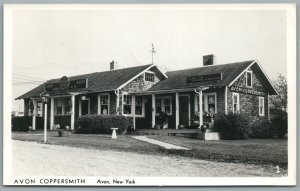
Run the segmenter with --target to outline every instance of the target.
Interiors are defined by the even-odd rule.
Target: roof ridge
[[[249,64],[253,62],[254,61],[256,60],[248,60],[246,61],[236,62],[232,63],[220,64],[216,65],[212,65],[204,66],[196,67],[185,69],[176,70],[168,71],[165,73],[174,72],[181,71],[185,71],[197,69],[202,68],[212,67],[221,66],[228,65],[239,64],[249,62]]]
[[[150,66],[153,64],[149,64],[145,65],[135,66],[123,68],[111,70],[108,70],[97,72],[88,73],[84,74],[70,76],[66,76],[69,78],[73,78],[74,77],[87,75],[98,74],[106,72],[110,72],[122,70],[135,68],[142,67]],[[46,83],[50,81],[57,80],[61,79],[59,78],[54,78],[46,81],[44,82]]]

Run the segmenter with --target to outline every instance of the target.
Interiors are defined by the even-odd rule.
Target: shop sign
[[[210,81],[217,81],[222,80],[222,73],[218,73],[214,74],[203,75],[193,76],[189,76],[186,78],[186,82],[189,83],[205,82]]]
[[[45,91],[49,92],[54,91],[62,91],[78,89],[84,89],[88,87],[87,79],[83,79],[71,80],[67,77],[65,76],[61,78],[61,80],[57,83],[51,83],[45,84]]]
[[[264,96],[267,94],[264,92],[259,91],[252,89],[246,88],[234,86],[232,86],[231,85],[230,90],[235,92],[247,94],[259,96]]]

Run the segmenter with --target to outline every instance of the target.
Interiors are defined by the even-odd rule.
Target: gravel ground
[[[175,156],[163,156],[142,154],[126,152],[106,151],[97,150],[45,144],[23,141],[12,140],[13,159],[12,170],[14,176],[21,176],[25,175],[30,176],[138,176],[143,177],[147,176],[182,177],[198,177],[227,176],[231,177],[238,176],[238,177],[253,176],[267,177],[274,176],[282,176],[276,173],[275,167],[269,166],[265,166],[245,164],[240,164],[216,162],[207,161]]]

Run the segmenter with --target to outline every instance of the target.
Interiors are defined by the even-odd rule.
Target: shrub
[[[22,131],[26,132],[29,131],[29,126],[32,126],[32,116],[15,116],[13,117],[12,118],[12,131]],[[43,127],[43,123],[44,121],[42,117],[36,117],[36,129],[42,129]]]
[[[253,122],[250,126],[251,126],[252,133],[251,134],[251,138],[272,138],[273,136],[272,127],[272,123],[268,120],[264,118],[257,120]]]
[[[221,133],[222,139],[236,140],[239,139],[246,139],[250,137],[251,133],[251,129],[249,125],[248,118],[245,116],[238,114],[229,114],[227,115],[223,115],[217,120],[215,122],[214,129],[215,127],[216,131]]]
[[[125,131],[126,129],[130,124],[130,123],[129,119],[124,116],[116,115],[86,115],[79,117],[76,121],[76,127],[79,128],[75,131],[78,133],[82,133],[105,134],[109,134],[112,132],[111,128],[118,128],[118,132],[121,133]]]
[[[271,120],[272,124],[272,128],[273,134],[279,138],[283,138],[286,133],[287,133],[288,127],[288,119],[287,112],[286,112],[282,110],[275,110],[271,112],[275,115],[274,116]]]

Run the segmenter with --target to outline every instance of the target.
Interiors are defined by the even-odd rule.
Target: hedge
[[[29,131],[29,126],[32,126],[32,116],[14,116],[16,117],[12,117],[12,131],[22,131],[26,132]],[[36,129],[42,129],[44,125],[43,126],[44,121],[42,117],[38,117],[37,115],[36,120]]]
[[[216,131],[221,133],[222,139],[235,140],[239,139],[258,138],[272,138],[276,137],[282,139],[287,132],[287,113],[279,109],[271,120],[264,118],[258,118],[254,121],[251,121],[249,117],[244,115],[237,114],[233,114],[223,115],[216,121],[214,127]]]
[[[118,128],[118,133],[122,133],[126,130],[131,126],[130,120],[124,116],[118,115],[86,115],[79,117],[76,121],[76,126],[77,128],[76,133],[83,133],[104,134],[109,134],[112,132],[111,128]]]
[[[216,120],[214,127],[216,131],[221,133],[222,139],[236,140],[239,139],[248,139],[250,136],[252,132],[252,131],[250,127],[248,119],[246,116],[238,114],[230,114],[226,115],[222,115],[218,120]]]

